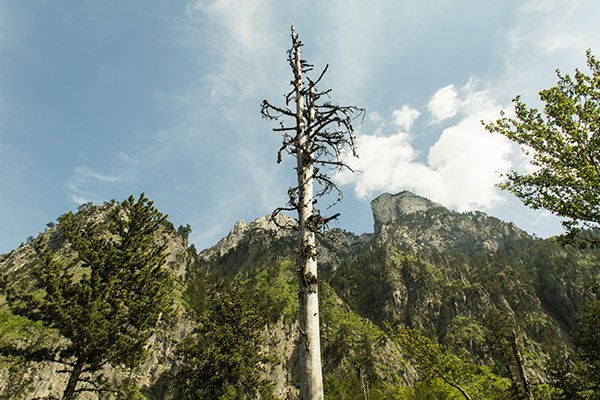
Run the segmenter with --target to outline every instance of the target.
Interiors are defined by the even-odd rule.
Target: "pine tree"
[[[62,364],[69,375],[68,383],[63,393],[63,399],[73,399],[77,392],[102,390],[92,376],[106,364],[135,367],[146,357],[145,343],[154,331],[158,321],[172,311],[171,299],[172,274],[164,268],[166,244],[158,244],[158,236],[167,217],[156,210],[151,202],[142,194],[136,202],[133,196],[117,206],[113,206],[108,216],[107,224],[70,212],[59,218],[59,229],[72,257],[54,254],[39,240],[33,242],[41,262],[34,272],[35,278],[30,289],[13,284],[9,285],[5,278],[3,286],[7,302],[13,314],[24,316],[56,330],[68,341],[66,345],[33,353],[22,352],[25,359],[36,361],[50,361]]]
[[[264,377],[264,369],[270,359],[260,348],[262,343],[260,333],[267,321],[266,315],[252,305],[256,294],[242,282],[235,281],[229,289],[211,295],[193,333],[179,346],[178,351],[182,361],[182,365],[177,377],[180,394],[185,399],[241,400],[246,399],[273,399],[273,384]]]
[[[521,353],[521,347],[518,340],[517,329],[516,324],[512,318],[504,312],[494,307],[489,309],[484,321],[485,342],[489,353],[492,357],[497,369],[505,376],[510,379],[513,396],[520,399],[533,400],[533,394],[530,382],[525,370],[523,357]]]
[[[587,384],[596,394],[597,398],[600,398],[600,300],[591,300],[583,303],[577,317],[577,325],[573,335],[573,340],[578,352],[580,359],[586,364],[587,370]]]
[[[341,200],[341,192],[331,178],[332,170],[349,168],[343,161],[343,154],[348,149],[356,156],[352,122],[357,118],[364,116],[364,110],[351,106],[341,106],[328,101],[331,90],[320,91],[316,88],[327,70],[327,66],[315,81],[305,77],[314,67],[301,58],[301,43],[293,25],[291,29],[292,47],[288,53],[288,61],[293,74],[292,89],[285,97],[286,103],[283,107],[275,106],[264,99],[261,112],[264,118],[271,120],[292,119],[292,124],[286,126],[283,122],[273,131],[283,133],[283,143],[278,153],[277,163],[282,162],[282,154],[286,153],[296,158],[297,186],[288,190],[289,198],[288,206],[277,209],[273,214],[273,220],[277,223],[276,215],[283,211],[297,211],[298,218],[294,226],[283,226],[298,230],[299,324],[301,341],[300,346],[301,373],[300,394],[302,400],[323,400],[323,389],[319,326],[317,259],[316,234],[326,227],[327,223],[336,218],[339,214],[328,217],[323,217],[315,206],[318,197],[325,196],[333,192],[337,194],[336,202]],[[290,103],[295,103],[295,110],[289,108]],[[315,195],[314,185],[319,187]]]

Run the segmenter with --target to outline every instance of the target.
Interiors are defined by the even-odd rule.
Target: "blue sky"
[[[279,138],[271,130],[272,124],[260,118],[259,105],[264,98],[276,103],[288,89],[290,78],[284,55],[289,46],[289,26],[293,21],[305,45],[304,55],[318,67],[331,64],[323,84],[332,88],[335,102],[366,107],[368,116],[359,128],[359,160],[347,160],[359,171],[356,175],[338,174],[336,178],[346,192],[338,227],[357,232],[372,231],[369,201],[380,193],[408,189],[459,211],[478,209],[515,223],[529,232],[544,236],[561,232],[558,219],[543,212],[529,211],[510,195],[495,188],[502,170],[528,168],[527,162],[511,144],[482,130],[479,121],[493,119],[501,109],[510,110],[510,99],[519,93],[531,106],[537,106],[537,92],[556,83],[555,68],[571,73],[577,67],[585,70],[585,50],[591,48],[597,56],[600,45],[600,8],[596,0],[476,1],[355,1],[347,0],[282,2],[273,0],[149,1],[30,1],[0,2],[0,252],[7,252],[45,228],[46,223],[86,201],[100,202],[145,192],[174,223],[192,225],[191,239],[200,249],[211,245],[227,233],[238,219],[254,220],[285,202],[287,187],[293,184],[292,163],[275,164]]]

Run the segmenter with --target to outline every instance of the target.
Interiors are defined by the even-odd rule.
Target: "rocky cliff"
[[[324,369],[328,390],[338,390],[342,382],[354,382],[358,385],[407,385],[416,378],[402,351],[388,336],[388,327],[409,326],[458,353],[463,352],[477,365],[493,364],[484,342],[486,318],[492,312],[501,312],[519,333],[527,355],[526,367],[539,382],[545,381],[543,363],[549,351],[558,345],[570,347],[570,335],[581,301],[594,298],[593,283],[599,281],[599,252],[564,248],[549,241],[534,238],[515,226],[480,212],[458,213],[409,192],[394,195],[384,194],[372,201],[374,232],[358,235],[341,230],[333,230],[319,239],[319,256]],[[174,320],[163,321],[149,347],[151,356],[144,365],[132,372],[110,367],[104,372],[110,379],[135,385],[148,399],[165,399],[177,397],[173,378],[180,362],[175,355],[176,344],[192,329],[195,312],[201,311],[210,292],[220,290],[236,277],[243,277],[258,289],[256,304],[272,314],[264,332],[265,345],[279,360],[268,369],[280,398],[295,398],[297,378],[295,367],[296,316],[295,237],[293,232],[280,230],[267,216],[248,223],[239,221],[227,236],[214,246],[196,254],[184,235],[169,227],[159,240],[168,242],[170,256],[166,266],[174,271],[180,284],[175,296],[180,302],[180,312]],[[58,394],[65,378],[49,366],[15,366],[6,360],[0,366],[0,398],[18,386],[17,377],[23,381],[22,399]],[[15,279],[25,279],[35,259],[30,246],[26,244],[0,259],[0,271]],[[5,342],[17,338],[30,327],[0,329]],[[41,235],[55,242],[56,251],[63,251],[54,227]],[[102,214],[102,206],[81,211],[92,215]],[[11,320],[3,307],[2,319]]]

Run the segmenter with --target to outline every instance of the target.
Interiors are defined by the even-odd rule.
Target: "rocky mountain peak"
[[[437,203],[407,191],[394,194],[384,193],[371,202],[374,221],[374,229],[376,240],[389,242],[393,245],[418,251],[425,249],[440,251],[452,250],[467,254],[471,254],[479,252],[492,252],[510,245],[515,240],[529,236],[511,223],[505,222],[481,212],[467,212],[463,213],[452,211]]]
[[[283,214],[276,215],[276,223],[270,214],[259,218],[249,223],[242,220],[238,221],[227,235],[214,246],[199,253],[199,257],[205,261],[213,260],[224,255],[237,248],[242,242],[250,240],[258,235],[265,234],[270,240],[284,237],[291,234],[291,230],[282,229],[281,226],[293,226],[296,221],[292,218]]]
[[[420,196],[414,194],[408,191],[403,191],[396,194],[383,193],[371,202],[371,206],[373,214],[376,233],[380,231],[382,225],[395,224],[403,220],[407,216],[419,212],[425,212],[434,208],[444,208],[442,205]]]

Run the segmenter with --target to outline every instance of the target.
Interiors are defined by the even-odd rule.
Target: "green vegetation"
[[[557,72],[558,82],[556,86],[540,91],[540,99],[545,103],[543,114],[535,108],[529,109],[517,96],[514,100],[516,118],[503,117],[485,128],[491,132],[502,134],[521,145],[525,154],[531,157],[531,163],[537,168],[533,173],[523,174],[513,170],[507,177],[507,181],[500,186],[512,192],[527,205],[535,209],[542,208],[567,219],[563,224],[568,231],[563,238],[567,243],[577,242],[582,245],[600,243],[598,237],[587,234],[578,236],[582,228],[600,228],[600,205],[598,191],[600,184],[600,73],[600,62],[587,50],[587,64],[591,71],[589,76],[576,69],[574,77]]]
[[[26,373],[28,365],[27,361],[17,349],[27,348],[29,354],[39,354],[45,350],[46,346],[59,338],[55,330],[49,329],[39,322],[32,321],[24,317],[12,314],[6,305],[1,305],[0,310],[0,369],[6,370],[6,385],[0,387],[0,399],[13,399],[25,398],[30,392],[30,388],[33,378]]]
[[[481,214],[455,214],[438,209],[404,219],[402,228],[386,227],[389,237],[359,237],[337,231],[338,242],[327,242],[322,254],[327,261],[319,284],[322,351],[325,399],[420,400],[430,399],[537,400],[598,399],[598,250],[559,246],[551,241],[532,238]],[[182,313],[164,312],[151,348],[152,354],[142,368],[122,369],[118,365],[133,366],[124,362],[106,361],[117,368],[82,373],[84,379],[114,393],[102,393],[101,398],[164,399],[168,394],[187,398],[284,398],[297,395],[299,380],[297,368],[297,265],[293,262],[295,237],[272,232],[262,223],[246,226],[245,236],[222,252],[218,247],[198,255],[185,241],[188,229],[181,228],[178,233],[162,220],[146,247],[158,251],[166,245],[172,254],[160,264],[186,277],[183,283],[170,287],[167,297]],[[49,297],[38,278],[58,276],[46,281],[63,283],[64,289],[94,280],[92,264],[80,256],[96,246],[80,246],[64,232],[80,232],[87,240],[106,244],[97,260],[116,260],[122,235],[114,228],[115,220],[128,221],[126,207],[114,202],[103,206],[85,206],[76,214],[60,218],[60,223],[1,261],[8,298],[22,292],[40,304]],[[74,341],[62,333],[58,325],[30,318],[15,312],[25,301],[0,304],[0,348],[5,355],[0,360],[0,397],[29,399],[48,373],[58,370],[29,360],[49,359],[74,363],[76,358],[63,353]],[[447,248],[414,247],[415,241],[405,235],[418,229],[429,236],[432,223],[441,231],[448,216],[460,223],[445,232],[456,238],[468,238]],[[499,232],[502,241],[495,247],[468,246],[464,243],[488,240]],[[86,304],[87,313],[100,316],[102,309],[93,303]],[[53,381],[52,395],[64,389],[64,382]],[[108,280],[115,289],[126,291],[124,285]],[[79,382],[77,389],[92,389],[91,384]],[[67,313],[84,313],[74,306]]]
[[[198,326],[179,347],[179,353],[184,364],[177,376],[178,386],[183,399],[208,399],[223,400],[254,399],[259,396],[263,399],[273,399],[273,385],[265,376],[266,366],[271,360],[261,348],[261,330],[267,322],[264,315],[257,310],[252,301],[259,293],[248,288],[244,282],[235,281],[225,290],[212,294],[199,318]]]
[[[583,304],[577,318],[577,325],[574,334],[574,341],[577,351],[577,356],[573,362],[575,365],[579,366],[579,374],[582,378],[582,391],[589,391],[597,394],[600,399],[600,300],[592,300]]]
[[[269,267],[259,270],[255,275],[248,277],[251,283],[256,289],[258,296],[252,301],[255,305],[266,317],[268,323],[273,323],[281,319],[288,321],[294,319],[298,312],[298,303],[297,298],[298,288],[297,277],[295,273],[295,263],[290,260],[284,260],[275,264],[275,267]]]
[[[52,254],[42,239],[32,242],[40,262],[33,272],[35,279],[26,285],[10,284],[4,275],[2,288],[6,295],[6,301],[12,313],[22,317],[12,321],[28,324],[23,317],[57,331],[63,339],[43,349],[13,346],[12,353],[30,361],[48,361],[62,364],[69,375],[69,380],[63,394],[63,399],[72,399],[81,391],[108,390],[101,387],[102,378],[92,376],[106,364],[135,367],[143,361],[146,355],[145,342],[154,333],[157,322],[171,312],[171,299],[172,275],[162,267],[166,258],[165,245],[157,245],[157,236],[166,217],[159,213],[142,194],[137,201],[132,197],[112,209],[105,221],[100,222],[93,219],[84,219],[84,215],[68,213],[60,218],[60,232],[66,243],[69,255]]]
[[[508,382],[490,372],[488,368],[476,366],[463,355],[459,355],[445,349],[441,345],[422,335],[418,331],[404,327],[393,330],[388,326],[392,338],[399,343],[401,347],[406,353],[418,375],[418,380],[414,387],[414,398],[426,398],[435,394],[436,398],[491,399],[502,399],[506,398]]]

